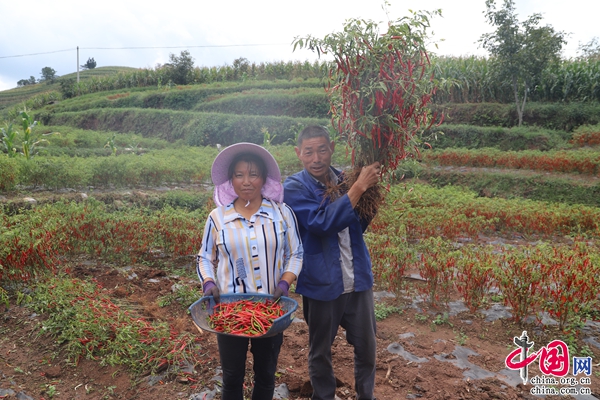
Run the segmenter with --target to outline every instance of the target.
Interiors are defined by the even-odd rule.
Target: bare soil
[[[138,277],[131,280],[117,268],[99,262],[92,264],[89,260],[71,265],[72,276],[85,279],[95,277],[114,298],[134,304],[143,316],[157,320],[169,321],[182,331],[194,332],[201,336],[201,352],[208,355],[191,376],[181,375],[165,375],[152,385],[147,376],[134,376],[121,368],[100,366],[97,361],[83,360],[76,366],[68,365],[64,360],[61,347],[40,330],[43,316],[34,316],[28,308],[13,306],[9,309],[0,307],[0,398],[16,399],[19,392],[38,399],[188,399],[201,392],[217,387],[214,379],[219,361],[215,334],[198,332],[185,308],[178,302],[162,308],[157,306],[157,298],[169,293],[171,286],[183,278],[167,275],[164,270],[136,264],[127,274],[135,273]],[[442,320],[444,308],[413,308],[410,299],[386,298],[379,300],[403,309],[378,322],[377,349],[376,396],[380,400],[415,398],[438,399],[527,399],[540,398],[530,395],[531,384],[513,386],[506,381],[502,373],[506,356],[513,349],[512,340],[524,330],[531,332],[536,344],[541,346],[561,337],[561,333],[532,326],[517,326],[505,318],[486,323],[483,314],[463,312]],[[289,399],[309,399],[311,394],[307,362],[308,334],[299,308],[297,319],[284,333],[284,342],[279,360],[278,385],[285,383],[289,390]],[[353,382],[353,351],[344,339],[344,333],[341,328],[333,346],[333,357],[336,376],[338,380],[337,396],[341,399],[354,399]],[[461,344],[478,354],[467,359],[473,364],[498,375],[484,379],[470,379],[465,372],[470,368],[460,368],[448,361],[456,360],[453,351]],[[387,349],[400,346],[424,362],[411,361]],[[592,373],[592,393],[600,394],[600,378]],[[247,383],[250,392],[251,356],[249,352]],[[529,376],[541,375],[536,365],[529,368]],[[593,360],[596,364],[600,356],[600,350],[595,348]],[[301,304],[300,295],[290,294]],[[192,260],[183,262],[193,269]]]
[[[96,361],[82,359],[76,367],[65,362],[64,349],[42,331],[41,326],[44,316],[36,316],[26,307],[0,305],[0,399],[158,399],[195,399],[194,395],[215,389],[218,385],[214,378],[218,375],[219,357],[215,334],[198,332],[185,307],[176,302],[166,307],[158,307],[157,299],[170,293],[173,285],[183,280],[190,285],[190,278],[171,276],[160,268],[136,263],[126,275],[121,269],[98,260],[82,259],[66,263],[74,277],[85,279],[96,278],[117,302],[131,304],[143,317],[170,322],[179,330],[200,334],[202,362],[196,365],[192,375],[164,374],[155,379],[151,376],[135,376],[122,368],[102,366]],[[537,349],[555,339],[565,340],[565,335],[554,328],[532,324],[518,325],[506,318],[487,323],[483,314],[463,312],[442,319],[445,307],[436,308],[425,305],[414,307],[413,299],[384,297],[380,301],[401,309],[401,313],[394,313],[377,323],[377,348],[376,395],[378,400],[390,400],[412,398],[435,399],[540,399],[530,394],[531,384],[523,385],[505,374],[505,358],[514,348],[513,339],[527,329]],[[291,297],[297,300],[300,306],[294,323],[284,332],[284,342],[279,359],[277,385],[286,384],[289,391],[289,399],[309,399],[311,392],[307,366],[308,338],[306,324],[302,321],[301,296],[292,293]],[[353,351],[344,338],[344,332],[341,328],[332,347],[334,367],[338,381],[337,398],[354,400]],[[600,348],[589,346],[594,355],[590,389],[596,398],[600,398]],[[455,349],[468,348],[477,354],[468,357],[469,366],[456,366]],[[484,379],[472,378],[470,373],[476,366],[488,371],[494,376]],[[193,259],[170,260],[171,266],[193,269]],[[54,194],[35,193],[38,202],[55,201]],[[251,353],[248,353],[247,394],[251,389]],[[57,197],[81,201],[79,193],[61,193]],[[529,366],[529,377],[541,375],[537,362]],[[412,361],[392,351],[402,348],[414,357]],[[130,200],[130,194],[108,193],[116,199]],[[5,196],[4,201],[17,201],[24,194]],[[546,399],[573,399],[569,396],[545,396]],[[417,279],[410,279],[409,286],[424,284]],[[578,348],[583,347],[582,337],[576,337]],[[595,340],[600,343],[600,332],[596,332]],[[497,238],[480,238],[484,243]],[[455,292],[452,300],[461,299]],[[129,279],[134,272],[137,278]]]

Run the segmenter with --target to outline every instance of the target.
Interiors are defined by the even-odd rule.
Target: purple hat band
[[[263,197],[278,202],[283,202],[283,187],[281,183],[281,174],[277,163],[273,156],[263,147],[252,143],[241,142],[230,146],[221,151],[214,160],[211,170],[211,177],[215,187],[213,195],[214,200],[217,206],[228,205],[238,197],[229,179],[228,174],[230,164],[237,155],[241,153],[252,153],[262,158],[265,163],[267,171],[267,178],[261,190]]]

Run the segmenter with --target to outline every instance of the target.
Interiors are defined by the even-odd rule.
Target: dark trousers
[[[252,400],[272,400],[275,386],[275,376],[278,358],[283,339],[283,332],[272,337],[255,339],[251,338],[226,336],[218,334],[217,338],[223,375],[223,384],[221,400],[243,400],[243,386],[245,374],[246,360],[249,342],[253,358],[254,384],[252,396]]]
[[[355,388],[358,400],[374,399],[375,372],[376,366],[376,323],[374,311],[373,291],[369,291],[347,293],[332,301],[321,301],[308,298],[303,295],[303,313],[309,329],[309,373],[313,391],[312,400],[331,400],[335,399],[336,382],[332,362],[331,347],[340,326],[345,329],[347,342],[354,347],[354,364]]]

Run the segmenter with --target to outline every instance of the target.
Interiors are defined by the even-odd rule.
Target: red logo
[[[557,340],[553,340],[546,346],[528,355],[529,348],[533,347],[534,342],[528,342],[527,332],[523,331],[522,337],[514,337],[514,342],[518,347],[507,356],[505,362],[507,368],[514,370],[521,370],[520,374],[524,384],[527,384],[527,367],[539,357],[539,364],[540,370],[543,374],[563,377],[567,375],[569,370],[569,352],[568,347],[563,341]],[[515,361],[518,356],[519,359]]]

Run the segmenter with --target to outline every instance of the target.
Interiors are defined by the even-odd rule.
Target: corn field
[[[435,103],[472,103],[491,102],[510,103],[515,99],[511,88],[507,83],[497,80],[488,58],[471,56],[472,57],[439,57],[432,60],[434,76],[438,83],[438,90],[434,99]],[[600,101],[600,60],[564,60],[559,64],[555,64],[546,69],[529,97],[531,101],[549,102]],[[196,84],[231,81],[323,78],[328,65],[326,61],[306,62],[242,63],[217,67],[198,67],[193,70],[192,82]],[[123,73],[111,78],[97,78],[81,83],[81,94],[98,91],[134,87],[163,85],[168,84],[168,71],[164,69],[142,69],[128,74]]]
[[[497,79],[489,58],[470,56],[468,57],[434,57],[430,66],[438,87],[432,102],[437,104],[452,103],[482,103],[486,102],[511,103],[515,100],[509,83]],[[563,60],[558,64],[550,65],[535,84],[528,97],[530,101],[547,102],[577,102],[600,101],[600,60],[586,59],[576,60]],[[234,64],[217,67],[196,67],[190,72],[189,84],[208,84],[216,82],[239,82],[265,80],[325,79],[329,66],[327,61],[302,62],[298,61],[262,63],[251,63],[244,59],[234,60]],[[115,75],[93,77],[73,84],[68,90],[68,94],[61,87],[62,97],[71,97],[103,91],[142,87],[167,87],[174,86],[170,77],[170,69],[163,66],[152,69],[140,69],[130,72],[120,72]],[[38,109],[52,101],[59,99],[61,93],[53,92],[38,96],[27,105],[31,109]]]
[[[542,79],[538,88],[537,93],[543,101],[555,102],[578,101],[596,101],[600,100],[600,59],[585,61],[565,61],[558,65],[553,65],[544,71]]]
[[[300,79],[319,78],[325,75],[326,62],[317,62],[311,63],[307,62],[298,62],[250,63],[244,62],[235,64],[231,66],[227,65],[220,67],[197,67],[191,72],[190,84],[208,84],[216,82],[255,80],[294,79]],[[153,69],[140,69],[133,72],[123,73],[107,77],[95,77],[75,84],[74,92],[80,95],[103,91],[137,87],[160,86],[171,86],[170,80],[169,69],[164,67]]]
[[[514,96],[508,83],[497,80],[488,58],[473,57],[444,57],[436,58],[433,62],[434,75],[438,82],[438,91],[434,99],[435,103],[470,103],[491,102],[510,103],[514,101]],[[528,96],[531,101],[546,102],[567,102],[600,101],[600,60],[564,60],[557,64],[550,65],[535,84],[532,91]]]

